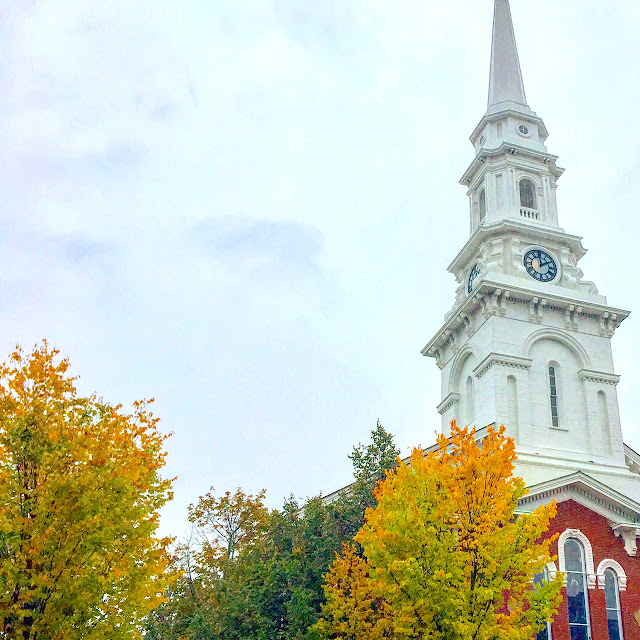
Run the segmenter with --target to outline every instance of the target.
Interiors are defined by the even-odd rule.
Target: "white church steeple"
[[[461,179],[461,183],[469,188],[470,210],[470,229],[472,234],[482,225],[490,224],[506,218],[524,219],[530,222],[558,228],[558,216],[555,190],[563,169],[556,166],[557,156],[550,155],[545,144],[548,134],[545,123],[528,107],[508,0],[496,0],[495,4],[491,56],[488,109],[470,137],[477,155]]]
[[[548,133],[543,121],[527,105],[508,0],[495,0],[488,109],[471,136],[476,156],[461,179],[470,201],[470,237],[448,268],[459,283],[454,304],[443,324],[421,353],[435,358],[442,373],[442,401],[438,407],[445,435],[453,418],[461,425],[505,424],[517,443],[518,471],[529,482],[541,482],[579,470],[588,470],[594,477],[611,477],[611,486],[638,493],[637,477],[629,481],[627,453],[622,441],[611,338],[629,312],[610,306],[593,282],[585,281],[578,263],[586,253],[580,238],[559,227],[556,197],[557,182],[563,172],[545,146]]]
[[[488,109],[506,103],[515,103],[516,105],[527,106],[525,90],[518,55],[510,8],[508,0],[497,0],[495,4],[492,44],[488,105]]]

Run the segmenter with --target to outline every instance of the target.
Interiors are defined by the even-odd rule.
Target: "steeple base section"
[[[471,300],[458,308],[422,353],[436,357],[442,372],[442,401],[438,408],[442,418],[443,433],[448,436],[450,423],[454,418],[460,426],[504,425],[515,440],[521,464],[536,470],[535,474],[526,483],[542,481],[578,470],[589,470],[599,476],[623,479],[629,473],[622,437],[616,388],[619,378],[613,370],[611,339],[617,323],[628,314],[601,304],[540,297],[537,291],[518,287],[508,290],[501,288],[505,284],[484,280]],[[616,317],[615,327],[609,320]]]

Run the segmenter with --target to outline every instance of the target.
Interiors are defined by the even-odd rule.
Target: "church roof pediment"
[[[613,527],[628,526],[635,526],[640,527],[640,504],[581,471],[528,487],[529,493],[519,501],[519,512],[530,512],[540,505],[548,503],[554,499],[558,502],[572,500],[603,516],[609,520]]]

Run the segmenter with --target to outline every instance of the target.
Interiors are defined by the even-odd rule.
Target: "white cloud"
[[[220,488],[268,489],[274,506],[289,492],[305,495],[332,490],[350,477],[347,454],[381,419],[403,446],[431,442],[438,424],[439,370],[418,354],[453,301],[454,282],[444,269],[468,237],[467,201],[457,181],[473,155],[467,137],[483,113],[487,86],[492,8],[471,0],[450,3],[272,0],[63,2],[48,0],[13,4],[0,8],[0,163],[0,270],[2,350],[47,337],[69,355],[85,386],[117,402],[155,395],[165,428],[173,431],[168,473],[179,476],[175,503],[167,512],[165,528],[180,534],[187,504],[213,484]],[[568,169],[559,189],[561,223],[594,250],[584,259],[584,271],[616,305],[634,307],[639,296],[632,275],[638,267],[635,180],[639,158],[633,135],[639,124],[635,83],[640,57],[635,30],[640,9],[629,1],[610,5],[523,0],[512,3],[529,102],[551,129],[549,148]],[[620,329],[614,343],[626,437],[638,448],[635,364],[640,356],[633,338],[638,323],[633,315]]]

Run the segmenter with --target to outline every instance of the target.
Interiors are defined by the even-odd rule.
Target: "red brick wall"
[[[624,640],[640,640],[640,628],[634,619],[634,613],[640,610],[640,557],[631,557],[626,553],[622,539],[616,537],[606,519],[574,501],[570,500],[558,504],[558,512],[550,527],[549,535],[563,532],[567,529],[579,529],[590,541],[593,551],[594,569],[597,570],[598,564],[604,559],[614,559],[623,567],[628,579],[627,590],[620,592]],[[597,587],[588,591],[591,624],[592,640],[609,640],[604,591]],[[570,640],[566,599],[566,595],[552,626],[552,640]],[[557,541],[553,546],[552,552],[557,556]]]

